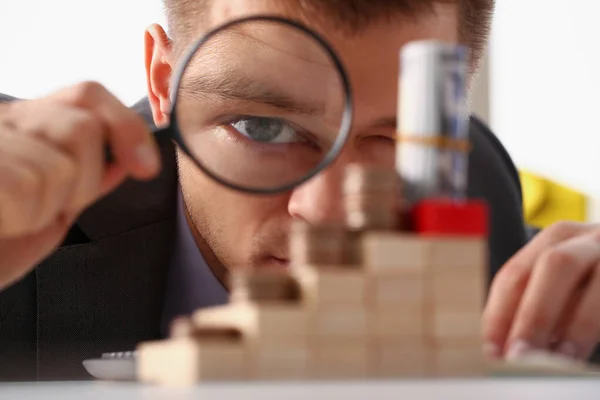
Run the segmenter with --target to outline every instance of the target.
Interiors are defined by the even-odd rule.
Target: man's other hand
[[[512,358],[523,354],[530,350],[550,350],[572,358],[587,360],[600,340],[600,225],[591,225],[562,222],[542,231],[501,269],[492,285],[483,318],[483,327],[486,349],[494,356]]]

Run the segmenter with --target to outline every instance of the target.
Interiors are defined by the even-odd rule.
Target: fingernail
[[[143,144],[136,149],[136,156],[139,162],[143,164],[147,169],[154,171],[159,167],[159,161],[157,153],[154,147],[150,144]]]
[[[496,359],[500,357],[501,356],[500,347],[495,344],[491,342],[490,342],[483,344],[483,351],[484,357],[492,359]]]
[[[566,341],[561,343],[557,350],[557,354],[558,353],[569,358],[576,358],[578,353],[577,348],[572,342],[566,342]]]
[[[514,360],[533,350],[533,347],[528,343],[522,340],[515,340],[509,347],[506,357],[509,360]]]

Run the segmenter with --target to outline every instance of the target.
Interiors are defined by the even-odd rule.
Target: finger
[[[507,338],[515,315],[524,292],[529,280],[529,269],[524,268],[519,264],[514,263],[511,265],[507,264],[498,274],[492,284],[484,310],[482,318],[482,333],[486,351],[490,357],[500,357],[504,352],[505,343]]]
[[[74,186],[77,168],[73,160],[66,154],[30,136],[16,132],[5,136],[6,140],[3,146],[4,150],[12,155],[12,159],[20,162],[22,168],[26,168],[35,173],[40,188],[37,192],[42,194],[36,198],[37,202],[34,212],[28,217],[28,231],[32,232],[43,229],[54,220],[63,208]]]
[[[486,348],[495,356],[503,355],[506,346],[506,342],[521,300],[529,281],[531,271],[541,253],[549,247],[589,229],[586,225],[573,223],[558,223],[538,234],[531,243],[515,254],[500,270],[492,283],[482,318],[482,332]]]
[[[562,341],[574,317],[575,312],[579,307],[584,294],[588,288],[588,284],[589,279],[586,279],[585,285],[580,285],[571,296],[564,308],[562,315],[559,319],[550,340],[551,349],[555,351]]]
[[[509,356],[517,356],[525,350],[530,349],[547,349],[551,338],[570,298],[584,278],[589,274],[593,267],[600,259],[600,246],[596,234],[588,234],[570,239],[559,244],[548,250],[538,259],[532,272],[530,282],[524,294],[515,317],[508,341],[510,347]]]
[[[60,105],[40,107],[36,110],[36,125],[24,125],[20,127],[38,133],[46,140],[48,144],[70,155],[77,165],[77,176],[69,199],[65,209],[74,212],[78,212],[92,203],[99,195],[104,172],[104,161],[102,149],[104,145],[103,134],[103,125],[93,114],[87,111]]]
[[[32,223],[32,219],[37,210],[39,193],[41,186],[38,181],[38,176],[29,169],[22,165],[21,161],[15,159],[6,152],[0,147],[0,238],[14,237],[25,232],[27,227]]]
[[[579,307],[574,310],[566,332],[562,337],[562,341],[557,348],[558,352],[566,356],[575,358],[586,359],[592,354],[600,339],[600,262],[595,265],[593,274],[589,281],[589,285],[579,304]]]
[[[96,83],[84,83],[60,92],[52,96],[52,99],[56,99],[71,105],[91,110],[106,126],[108,143],[118,163],[124,167],[129,174],[140,179],[149,179],[155,177],[160,168],[160,155],[156,144],[147,125],[141,117],[124,105],[102,86]]]
[[[4,116],[4,115],[8,114],[10,108],[10,104],[11,106],[12,102],[6,102],[4,103],[0,102],[0,117]]]
[[[77,160],[78,170],[78,179],[66,209],[76,214],[96,200],[114,189],[125,179],[127,172],[119,163],[104,166],[104,132],[105,128],[101,121],[90,111],[49,102],[21,102],[13,114],[18,117],[18,126],[19,130],[45,140],[50,145],[68,153]],[[36,119],[26,118],[27,115],[36,115]]]
[[[109,167],[106,171],[100,188],[100,192],[99,197],[102,197],[113,191],[117,186],[119,186],[126,177],[126,171],[121,167],[117,165],[114,165]]]

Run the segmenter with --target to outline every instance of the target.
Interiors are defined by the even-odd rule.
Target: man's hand
[[[113,190],[128,176],[139,179],[150,179],[160,170],[160,156],[147,126],[141,118],[121,103],[98,83],[83,83],[38,100],[21,101],[0,105],[0,289],[20,278],[58,247],[71,225],[81,212],[104,195]],[[108,143],[116,159],[109,167],[105,162],[105,147]]]
[[[600,340],[600,225],[588,225],[573,223],[559,223],[541,232],[501,269],[493,283],[483,317],[483,327],[486,350],[491,351],[494,356],[511,358],[532,350],[551,350],[566,356],[581,359],[588,358]]]

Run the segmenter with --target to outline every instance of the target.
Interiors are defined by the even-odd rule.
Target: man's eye
[[[370,141],[370,143],[376,143],[391,144],[395,144],[395,138],[387,135],[373,135],[365,138],[366,139]]]
[[[293,143],[302,141],[302,139],[291,125],[285,121],[281,119],[265,117],[241,117],[229,125],[244,136],[252,140],[264,143]]]

